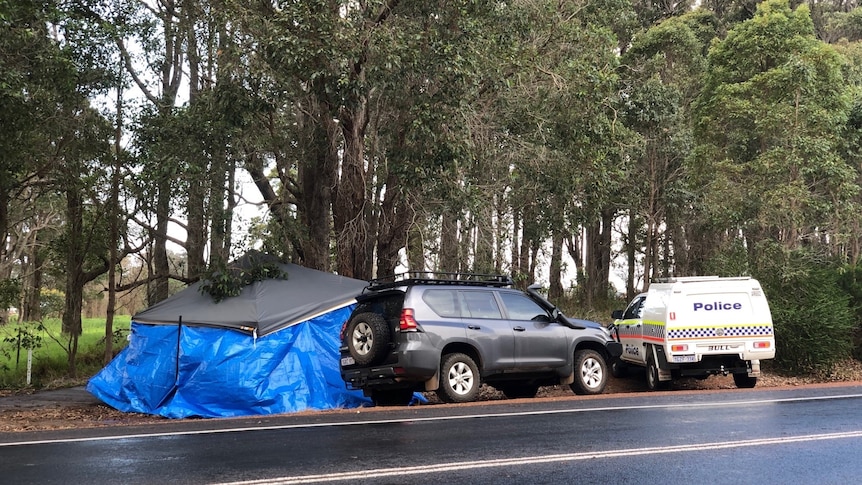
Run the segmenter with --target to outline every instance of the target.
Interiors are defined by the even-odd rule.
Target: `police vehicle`
[[[667,387],[673,379],[683,377],[705,378],[711,375],[732,374],[736,387],[753,388],[760,374],[760,361],[775,357],[775,343],[772,319],[766,297],[758,281],[749,277],[730,277],[700,276],[663,279],[651,284],[647,292],[637,295],[625,310],[615,310],[612,314],[622,347],[622,355],[612,366],[612,374],[617,377],[625,375],[629,366],[645,367],[648,389],[653,390]]]

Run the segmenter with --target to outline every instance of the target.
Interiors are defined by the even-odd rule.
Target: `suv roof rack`
[[[366,289],[372,291],[405,286],[422,285],[454,285],[503,287],[513,285],[513,281],[509,275],[502,275],[452,272],[414,271],[399,273],[386,277],[371,280]]]

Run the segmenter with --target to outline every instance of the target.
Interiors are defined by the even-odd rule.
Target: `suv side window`
[[[547,312],[535,302],[523,295],[514,293],[500,292],[499,294],[503,301],[505,307],[508,313],[509,319],[514,320],[525,320],[550,321]]]
[[[429,289],[425,291],[422,296],[423,301],[436,313],[442,317],[460,317],[461,313],[458,304],[458,296],[456,290]]]
[[[462,316],[469,318],[501,319],[502,315],[492,291],[458,291],[461,303],[463,309]]]

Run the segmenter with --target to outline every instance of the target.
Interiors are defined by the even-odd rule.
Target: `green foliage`
[[[244,287],[256,282],[268,279],[285,279],[289,276],[282,270],[276,262],[256,261],[251,261],[251,265],[245,267],[236,265],[232,266],[224,263],[218,263],[209,268],[202,276],[202,284],[199,289],[201,293],[210,295],[214,301],[218,303],[229,297],[238,296]]]
[[[862,360],[862,266],[857,262],[856,264],[846,265],[839,269],[838,284],[850,296],[850,305],[855,313],[855,326],[853,336],[853,354],[855,358]]]
[[[714,43],[709,52],[709,67],[700,96],[694,107],[698,147],[696,155],[698,173],[695,183],[706,189],[703,206],[706,217],[724,227],[736,225],[744,229],[749,240],[762,240],[771,232],[790,245],[796,244],[798,235],[809,226],[819,226],[836,213],[836,207],[851,198],[856,190],[854,169],[838,156],[839,134],[847,119],[850,108],[850,92],[842,79],[843,59],[834,48],[816,39],[808,8],[804,3],[793,11],[786,0],[769,0],[758,5],[755,17],[734,27],[723,41]]]
[[[852,348],[851,336],[856,324],[855,312],[851,302],[851,295],[841,286],[842,267],[810,250],[783,251],[776,245],[770,244],[762,249],[762,254],[770,256],[761,259],[759,267],[755,275],[761,283],[768,298],[775,328],[776,354],[774,364],[779,371],[793,375],[827,373],[839,362],[851,356]]]
[[[64,309],[65,305],[65,294],[59,290],[51,289],[42,289],[40,292],[40,309],[42,317],[59,317]]]
[[[10,279],[0,280],[0,310],[6,309],[15,305],[20,295],[21,288],[19,279]]]
[[[723,276],[738,276],[750,274],[749,259],[748,251],[742,241],[738,239],[734,239],[719,249],[704,265],[704,274]]]

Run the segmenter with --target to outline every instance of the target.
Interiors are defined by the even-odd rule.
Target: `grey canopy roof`
[[[288,263],[279,265],[287,275],[287,279],[268,279],[253,283],[243,288],[241,294],[235,297],[229,297],[218,303],[214,302],[211,296],[200,292],[201,282],[195,283],[182,291],[134,315],[131,319],[139,323],[156,324],[178,324],[181,318],[183,324],[211,326],[253,331],[261,336],[353,303],[368,282],[340,276]]]

